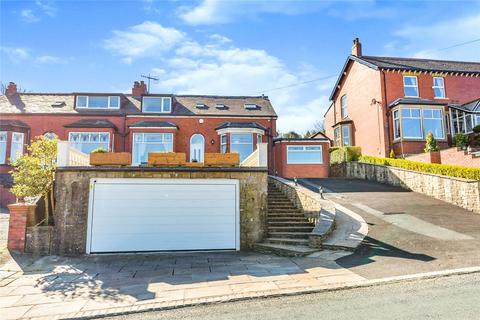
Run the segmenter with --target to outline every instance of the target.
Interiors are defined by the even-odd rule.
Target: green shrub
[[[456,147],[463,148],[467,146],[468,142],[468,136],[462,133],[457,133],[454,137],[453,141]]]
[[[426,138],[426,143],[424,151],[427,153],[433,151],[439,151],[436,139],[434,137],[432,132],[429,132]]]
[[[340,147],[332,147],[329,149],[329,153],[333,153],[332,152],[340,149]]]
[[[91,151],[91,153],[106,153],[108,152],[105,148],[101,147],[99,147]]]
[[[335,164],[344,162],[357,161],[361,155],[361,148],[356,146],[351,146],[347,147],[338,147],[334,150],[330,152],[330,162],[331,164]]]
[[[424,172],[441,175],[476,180],[480,180],[480,168],[469,167],[449,165],[443,164],[431,164],[401,159],[397,159],[381,158],[369,156],[360,156],[359,162],[366,163],[390,166],[395,167],[416,171]]]
[[[476,133],[480,133],[480,125],[476,125],[473,129],[473,132]]]

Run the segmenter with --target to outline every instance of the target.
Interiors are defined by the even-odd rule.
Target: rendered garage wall
[[[56,204],[54,216],[55,225],[53,234],[52,254],[59,255],[77,255],[84,254],[86,250],[87,218],[88,214],[89,183],[91,178],[152,178],[175,179],[238,179],[240,184],[240,234],[241,250],[252,248],[255,243],[262,240],[266,229],[267,189],[267,170],[260,168],[147,168],[129,167],[123,168],[87,167],[83,168],[71,167],[57,169],[55,190]]]

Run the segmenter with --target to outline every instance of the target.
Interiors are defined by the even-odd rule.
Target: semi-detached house
[[[8,173],[11,169],[9,163],[25,151],[25,146],[34,137],[43,135],[69,141],[70,145],[85,153],[100,147],[117,152],[127,151],[132,153],[132,165],[137,166],[147,163],[148,152],[179,152],[186,153],[188,162],[203,162],[204,153],[223,153],[234,152],[239,153],[241,162],[252,153],[260,142],[267,144],[269,173],[275,174],[284,171],[275,169],[274,151],[277,115],[268,97],[264,96],[228,96],[149,94],[143,81],[134,83],[131,94],[86,92],[70,93],[18,93],[14,83],[9,84],[6,94],[0,96],[0,178],[1,206],[14,202],[16,198],[7,190],[11,185],[11,179]],[[328,138],[310,139],[309,144],[302,140],[302,145],[289,149],[289,165],[296,167],[295,172],[303,176],[315,175],[326,172],[324,168],[328,165]],[[282,145],[286,144],[294,146],[300,144],[295,141],[282,141]]]
[[[446,148],[450,145],[455,134],[472,132],[473,127],[480,124],[480,63],[476,62],[450,61],[425,59],[367,56],[362,54],[362,47],[357,37],[353,44],[352,53],[347,59],[330,96],[331,103],[325,115],[326,135],[333,140],[335,146],[361,146],[363,154],[386,157],[392,149],[398,157],[424,152],[426,135],[431,131],[439,143],[440,148]]]

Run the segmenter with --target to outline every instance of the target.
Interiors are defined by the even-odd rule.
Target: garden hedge
[[[461,166],[450,165],[442,164],[431,164],[401,159],[382,158],[370,156],[360,156],[358,161],[364,163],[383,165],[401,168],[409,170],[424,172],[441,175],[462,178],[476,180],[480,180],[480,168],[467,167]]]
[[[357,146],[350,146],[348,147],[333,147],[330,151],[330,162],[331,164],[335,164],[344,162],[357,161],[361,155],[361,148]]]

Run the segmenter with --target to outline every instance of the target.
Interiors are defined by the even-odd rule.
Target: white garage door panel
[[[237,249],[239,245],[238,218],[238,180],[214,179],[177,180],[169,179],[97,179],[91,191],[91,198],[89,218],[89,238],[86,245],[90,252],[154,251],[169,250],[192,250]]]

